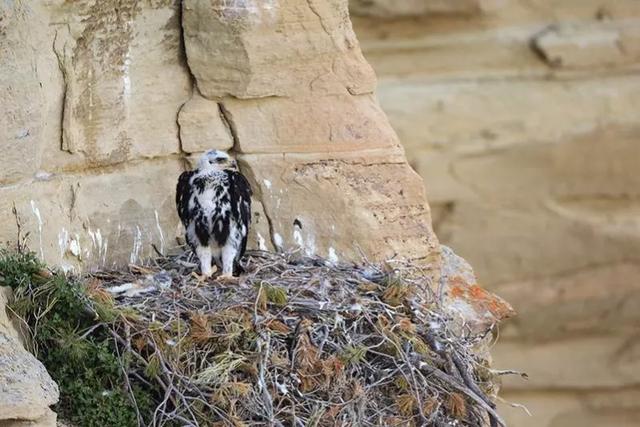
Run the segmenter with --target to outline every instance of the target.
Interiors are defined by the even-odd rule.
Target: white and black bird
[[[179,177],[176,192],[176,203],[179,216],[185,228],[186,241],[195,253],[200,262],[201,274],[206,277],[212,276],[212,260],[216,264],[223,278],[230,278],[238,271],[239,261],[245,252],[251,217],[251,200],[252,190],[246,178],[238,171],[236,162],[225,152],[211,149],[200,157],[196,170],[184,172]]]

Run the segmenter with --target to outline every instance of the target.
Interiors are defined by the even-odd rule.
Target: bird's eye
[[[223,163],[227,160],[224,158],[218,158],[216,159],[217,163]]]

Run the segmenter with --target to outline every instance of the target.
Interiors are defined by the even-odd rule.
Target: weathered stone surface
[[[480,251],[474,266],[487,281],[495,284],[519,281],[527,277],[535,279],[566,275],[577,269],[623,262],[639,263],[640,238],[636,217],[639,182],[636,174],[631,173],[640,154],[635,132],[632,128],[594,133],[555,144],[526,144],[480,154],[457,154],[448,166],[451,180],[456,185],[445,199],[443,193],[432,192],[434,201],[450,203],[452,207],[443,217],[436,220],[443,235],[463,254]],[[468,233],[459,233],[459,221],[469,224]],[[480,243],[489,240],[494,243],[489,247]]]
[[[18,331],[20,325],[16,319],[12,319],[6,309],[7,304],[12,300],[13,294],[11,288],[0,286],[0,330],[2,331],[11,337],[16,339],[23,344],[23,336]]]
[[[454,319],[459,320],[462,326],[480,334],[490,330],[501,321],[515,315],[514,311],[510,304],[498,296],[491,293],[482,288],[478,283],[472,268],[464,259],[456,255],[449,247],[441,245],[441,267],[440,286],[444,291],[444,305]]]
[[[35,174],[38,166],[36,160],[42,147],[47,104],[41,84],[41,73],[37,69],[45,63],[40,56],[44,46],[51,43],[46,34],[47,18],[38,10],[34,10],[27,2],[1,2],[0,7],[0,96],[2,100],[0,107],[0,150],[3,154],[2,167],[0,167],[0,185],[10,184]]]
[[[153,254],[152,243],[162,252],[171,247],[178,228],[173,201],[174,183],[182,168],[175,153],[197,155],[208,148],[235,148],[241,153],[310,153],[294,160],[307,166],[318,159],[331,160],[356,157],[359,150],[380,150],[369,166],[357,165],[346,173],[351,181],[360,171],[377,183],[360,208],[376,206],[376,242],[391,239],[385,220],[401,231],[389,249],[376,248],[371,254],[404,254],[402,241],[406,239],[411,257],[427,257],[434,246],[426,202],[414,174],[406,166],[397,138],[372,94],[376,79],[361,53],[350,24],[346,1],[227,2],[207,1],[117,2],[63,2],[57,0],[29,5],[13,3],[3,5],[9,24],[6,46],[12,69],[29,68],[24,80],[7,80],[28,92],[10,93],[17,104],[15,112],[2,117],[16,117],[10,131],[16,133],[21,122],[43,126],[35,139],[18,152],[26,167],[8,168],[0,183],[16,183],[0,187],[2,211],[8,216],[14,202],[35,250],[47,261],[70,268],[139,261]],[[271,248],[274,240],[270,223],[271,201],[256,197],[252,246]],[[269,169],[246,162],[247,172],[261,182],[280,178],[276,157],[269,157]],[[331,185],[319,188],[318,200],[328,199],[321,191],[328,190],[336,205],[344,208],[361,197],[356,193],[337,196]],[[0,225],[0,237],[8,241],[16,236],[12,219]],[[311,197],[300,190],[287,206],[305,205]],[[415,199],[406,217],[396,206],[408,206],[408,198],[400,192],[405,188]],[[35,33],[26,33],[20,19],[41,23]],[[362,240],[371,232],[365,220],[354,233]],[[31,67],[19,54],[24,49],[28,61],[38,60],[38,67]],[[397,182],[386,183],[383,174],[389,169]],[[321,175],[324,164],[317,163],[312,173]],[[197,80],[191,81],[185,55]],[[185,33],[186,46],[181,45],[181,29]],[[417,241],[431,245],[419,250]],[[345,243],[353,255],[353,241]],[[291,237],[291,229],[279,231]],[[355,217],[350,226],[358,226]],[[282,98],[267,95],[288,95]]]
[[[397,17],[390,19],[383,17],[357,16],[353,18],[354,27],[366,57],[383,80],[389,77],[422,78],[431,80],[448,79],[466,79],[474,81],[491,79],[544,77],[550,74],[565,76],[583,75],[591,71],[586,68],[553,68],[537,53],[531,41],[552,25],[575,25],[579,27],[610,28],[621,33],[621,47],[625,56],[624,61],[613,65],[619,70],[629,70],[638,65],[638,25],[634,21],[640,17],[640,5],[634,0],[624,0],[604,3],[598,0],[568,0],[560,2],[547,0],[536,0],[532,2],[499,0],[482,5],[483,13],[479,14],[450,13],[439,16],[432,13],[423,16]],[[391,7],[399,2],[387,2]],[[454,5],[453,1],[446,4]]]
[[[51,20],[65,25],[56,28],[54,47],[64,78],[64,96],[62,149],[72,154],[79,154],[87,162],[93,165],[120,163],[132,158],[151,157],[179,152],[178,131],[175,115],[180,106],[190,97],[192,84],[182,55],[179,1],[144,4],[129,0],[114,6],[113,2],[100,2],[82,1],[51,8]]]
[[[408,85],[383,84],[380,97],[407,148],[409,160],[424,178],[434,211],[434,221],[438,234],[467,258],[474,254],[474,267],[484,282],[494,286],[499,283],[511,283],[528,278],[563,275],[572,270],[627,260],[637,252],[640,242],[635,219],[637,191],[640,185],[634,172],[640,151],[637,145],[640,95],[637,77],[607,77],[602,80],[559,82],[508,82],[420,84],[412,87]]]
[[[640,389],[631,389],[615,390],[609,389],[578,393],[556,393],[532,392],[504,393],[504,398],[510,402],[525,402],[532,416],[528,416],[521,408],[511,407],[505,404],[498,404],[499,411],[510,421],[510,425],[521,427],[537,427],[542,426],[563,427],[567,426],[576,427],[584,427],[618,426],[629,427],[637,425],[640,420],[640,412],[637,408]]]
[[[244,98],[291,95],[312,90],[327,93],[366,93],[374,91],[375,77],[370,67],[363,58],[349,20],[346,1],[339,0],[319,1],[260,1],[184,0],[183,5],[183,24],[188,62],[203,95],[212,99],[228,95]]]
[[[178,122],[180,129],[180,140],[182,150],[188,153],[201,152],[211,149],[227,150],[233,147],[233,139],[228,125],[223,118],[218,103],[204,98],[197,93],[194,93],[192,98],[181,107],[178,117]]]
[[[343,153],[303,154],[249,154],[239,156],[242,168],[248,175],[258,198],[262,200],[265,212],[270,221],[272,243],[278,249],[299,248],[305,253],[316,254],[334,259],[360,261],[363,252],[373,259],[386,259],[396,255],[416,259],[437,259],[437,242],[430,229],[429,207],[424,200],[423,188],[418,177],[406,164],[402,151],[381,150]]]
[[[55,425],[55,416],[51,417],[49,406],[55,404],[58,399],[58,388],[46,371],[43,365],[32,355],[25,350],[17,339],[0,328],[0,424],[3,420],[28,421],[38,421],[52,418],[53,424],[49,423],[49,425]],[[44,422],[36,425],[48,425]],[[4,311],[5,307],[3,305],[0,309]]]
[[[611,66],[621,64],[634,59],[627,56],[622,45],[622,38],[620,30],[611,25],[602,24],[596,25],[584,25],[568,24],[560,26],[552,26],[535,37],[533,41],[535,47],[548,63],[553,67],[572,68]]]
[[[27,191],[22,187],[0,189],[0,212],[5,212],[6,220],[0,228],[0,241],[15,240],[16,228],[10,213],[14,203],[23,224],[23,232],[31,232],[30,246],[48,262],[67,268],[75,268],[81,264],[86,268],[116,264],[138,263],[154,254],[153,244],[162,253],[175,246],[173,229],[177,226],[174,193],[176,178],[182,170],[182,163],[176,159],[140,163],[118,168],[106,173],[53,176],[47,181],[33,181]]]
[[[62,425],[57,422],[57,415],[53,411],[49,410],[43,416],[37,419],[33,420],[0,420],[0,427],[59,427]]]
[[[398,150],[400,145],[394,132],[377,102],[372,95],[355,96],[348,94],[328,96],[305,96],[293,98],[272,98],[249,100],[226,99],[222,104],[237,135],[238,143],[237,149],[242,153],[269,153],[338,152],[385,148],[392,152]]]
[[[628,337],[610,334],[605,336],[570,337],[547,342],[537,342],[533,345],[519,341],[504,341],[494,349],[493,353],[496,366],[521,366],[529,375],[529,381],[523,381],[517,377],[504,378],[504,387],[509,390],[583,390],[640,386],[640,342],[632,336]]]
[[[275,250],[271,237],[271,233],[269,219],[266,214],[261,200],[254,198],[252,200],[252,219],[248,237],[248,247],[255,249],[273,251]]]
[[[350,3],[350,10],[355,14],[378,16],[382,18],[401,16],[417,16],[427,14],[452,13],[467,14],[474,14],[482,11],[483,4],[487,4],[491,1],[483,0],[352,0]]]
[[[522,338],[530,342],[553,339],[564,339],[571,336],[596,333],[601,334],[634,334],[640,321],[640,281],[632,279],[640,276],[640,263],[620,262],[618,263],[588,266],[571,273],[497,285],[493,289],[519,309],[519,316],[509,323],[501,333],[503,337]]]
[[[378,97],[406,149],[410,161],[416,161],[420,172],[428,185],[441,179],[436,173],[426,175],[433,166],[446,160],[446,156],[459,152],[470,154],[503,149],[507,145],[556,143],[610,127],[635,127],[640,119],[640,76],[611,75],[598,79],[559,81],[530,80],[471,82],[434,82],[424,79],[402,82],[391,80],[381,82]],[[452,188],[439,186],[441,195],[450,194]],[[441,198],[434,187],[430,192],[431,197]],[[431,156],[439,157],[428,164]]]
[[[7,306],[13,296],[10,288],[0,286],[0,427],[20,427],[24,426],[43,427],[56,427],[56,414],[48,407],[58,401],[58,389],[40,362],[24,349],[23,337],[18,331],[19,324],[9,317]]]

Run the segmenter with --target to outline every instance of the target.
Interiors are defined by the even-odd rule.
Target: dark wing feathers
[[[252,190],[250,185],[244,176],[240,172],[229,170],[227,172],[230,190],[231,208],[232,213],[238,218],[240,223],[245,225],[246,229],[246,232],[241,244],[240,256],[242,256],[246,249],[247,241],[247,237],[251,219],[251,202]]]
[[[186,228],[189,217],[189,201],[192,195],[192,188],[190,184],[190,180],[195,173],[194,171],[186,171],[181,174],[178,180],[176,191],[176,205],[179,217]]]

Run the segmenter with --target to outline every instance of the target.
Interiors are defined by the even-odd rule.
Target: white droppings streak
[[[77,234],[76,237],[70,240],[68,249],[75,257],[79,258],[81,255],[81,247],[79,241],[79,237]]]
[[[255,22],[274,22],[278,17],[278,12],[279,4],[278,0],[224,0],[218,9],[226,20],[236,20],[241,17],[245,19],[250,19]]]
[[[52,177],[53,175],[50,173],[42,171],[38,171],[34,176],[37,181],[49,181]]]
[[[155,214],[156,226],[159,234],[160,244],[160,252],[164,255],[165,241],[162,229],[159,220],[159,216],[157,210],[154,211]]]
[[[32,211],[36,218],[37,218],[38,224],[39,237],[40,255],[42,259],[44,258],[43,245],[42,233],[43,223],[41,215],[39,209],[36,205],[35,201],[31,200],[30,202]]]
[[[301,247],[304,247],[304,240],[302,236],[301,232],[299,228],[294,226],[293,238],[297,245]]]
[[[75,272],[75,267],[72,265],[68,263],[63,262],[60,266],[63,272],[66,273],[71,273]]]
[[[283,247],[283,240],[281,235],[277,233],[274,233],[273,238],[274,243],[277,249],[282,249]]]
[[[93,246],[97,251],[97,257],[98,261],[102,261],[103,266],[106,262],[107,244],[106,238],[103,240],[100,228],[95,231],[95,232],[89,228],[88,233],[92,241]]]
[[[315,239],[314,235],[310,234],[308,234],[306,243],[305,248],[305,253],[307,256],[311,256],[315,255],[316,252]]]
[[[102,251],[103,245],[103,241],[100,228],[99,230],[98,228],[97,231],[95,233],[96,244],[97,244],[99,251]]]
[[[131,59],[130,52],[130,48],[126,52],[123,68],[123,87],[125,100],[128,101],[131,95],[131,87],[130,70]]]
[[[116,245],[117,245],[120,239],[122,230],[122,227],[120,223],[118,223],[116,238]]]
[[[62,229],[58,234],[58,242],[60,253],[60,259],[62,260],[67,250],[68,245],[69,235],[68,231],[64,228],[62,228]]]
[[[93,77],[93,69],[89,67],[89,76],[87,80],[88,84],[88,90],[89,108],[89,121],[91,122],[93,119],[94,102],[93,101],[93,89],[92,85]]]
[[[263,181],[264,185],[268,188],[266,189],[271,189],[272,185],[271,181],[270,181],[266,179],[264,179]]]
[[[267,251],[266,242],[262,235],[260,233],[257,233],[258,247],[260,250]]]
[[[101,261],[103,266],[106,266],[106,260],[108,248],[108,239],[105,239],[104,242],[104,248]]]
[[[329,247],[328,252],[328,261],[333,264],[337,264],[339,260],[334,248],[333,247]]]
[[[130,263],[134,265],[139,258],[142,247],[142,233],[139,226],[137,226],[135,231],[132,251],[130,255]]]
[[[88,233],[92,241],[93,246],[96,246],[96,240],[94,232],[89,228],[88,231]]]

